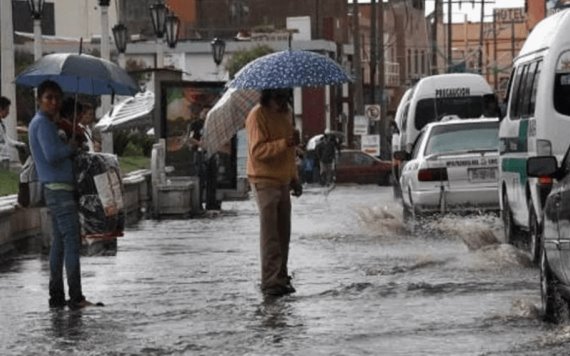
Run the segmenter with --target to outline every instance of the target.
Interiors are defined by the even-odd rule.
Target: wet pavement
[[[301,198],[293,198],[293,231],[290,258],[290,270],[297,293],[281,298],[264,298],[259,291],[259,256],[257,211],[253,200],[224,203],[222,213],[211,218],[188,220],[142,221],[120,238],[116,256],[83,257],[82,262],[84,292],[89,299],[106,303],[106,307],[72,311],[50,311],[47,305],[48,262],[45,256],[32,253],[23,255],[0,267],[0,355],[423,355],[563,355],[570,342],[570,325],[555,326],[541,321],[538,269],[529,264],[528,256],[509,245],[497,243],[496,236],[501,236],[499,219],[493,216],[451,217],[423,223],[412,235],[401,222],[401,207],[393,202],[390,188],[373,186],[339,186],[328,193],[318,188],[309,188]]]

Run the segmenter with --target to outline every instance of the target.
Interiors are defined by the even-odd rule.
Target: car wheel
[[[534,263],[538,263],[541,257],[541,227],[538,221],[532,201],[532,199],[529,199],[528,207],[529,215],[529,252]]]
[[[409,207],[405,206],[407,205],[402,201],[403,211],[403,222],[406,223],[410,222],[413,218],[412,213]]]
[[[402,199],[402,203],[404,207],[404,221],[409,227],[411,233],[415,233],[416,231],[417,226],[418,212],[414,205],[411,194],[411,190],[408,189],[408,193],[409,199],[411,205],[408,208],[405,204],[403,200]]]
[[[514,244],[515,240],[515,233],[514,229],[515,229],[511,211],[510,206],[508,202],[507,194],[505,192],[503,195],[503,208],[501,214],[506,242],[510,244]]]
[[[544,315],[544,320],[555,323],[559,323],[568,316],[568,302],[563,299],[559,291],[558,283],[559,283],[549,267],[545,251],[542,249],[540,261],[540,281],[541,297]]]
[[[400,187],[395,183],[394,182],[392,187],[393,195],[394,200],[401,200],[402,197],[402,193]]]

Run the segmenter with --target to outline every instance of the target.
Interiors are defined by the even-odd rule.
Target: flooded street
[[[191,220],[143,221],[128,230],[119,241],[116,256],[83,257],[82,261],[84,294],[92,301],[103,301],[107,306],[79,311],[50,311],[47,304],[48,270],[47,257],[35,254],[21,256],[0,268],[0,355],[7,355],[187,355],[563,355],[570,340],[570,326],[555,326],[543,322],[541,318],[538,269],[531,266],[527,256],[509,245],[496,243],[494,235],[502,238],[500,220],[492,216],[446,218],[425,224],[413,235],[402,225],[400,205],[393,202],[391,188],[372,186],[338,186],[327,195],[318,188],[309,188],[301,198],[293,198],[293,229],[290,258],[290,270],[297,293],[277,299],[264,299],[259,290],[260,277],[257,209],[253,200],[224,203],[220,216]]]

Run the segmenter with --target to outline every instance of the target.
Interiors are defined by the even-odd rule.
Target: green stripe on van
[[[502,171],[507,172],[518,173],[520,177],[520,182],[522,186],[526,185],[527,179],[527,175],[526,166],[527,158],[503,158],[502,163]]]
[[[529,121],[528,119],[521,119],[519,122],[519,128],[518,139],[517,152],[527,152],[528,150],[528,145],[527,136]]]

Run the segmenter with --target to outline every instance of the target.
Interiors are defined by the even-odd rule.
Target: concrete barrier
[[[39,208],[26,209],[18,206],[16,194],[11,196],[0,197],[0,257],[13,252],[19,246],[27,242],[30,238],[43,237],[44,233],[43,227],[45,218],[42,217],[42,210],[46,210]]]
[[[9,195],[11,196],[0,197],[0,264],[7,256],[16,251],[18,246],[23,244],[32,239],[39,243],[42,248],[46,250],[49,246],[51,238],[51,218],[47,208],[22,208],[17,205],[17,195]],[[149,170],[140,170],[131,173],[123,177],[124,194],[123,199],[127,225],[135,223],[145,215],[150,205],[151,174]]]

